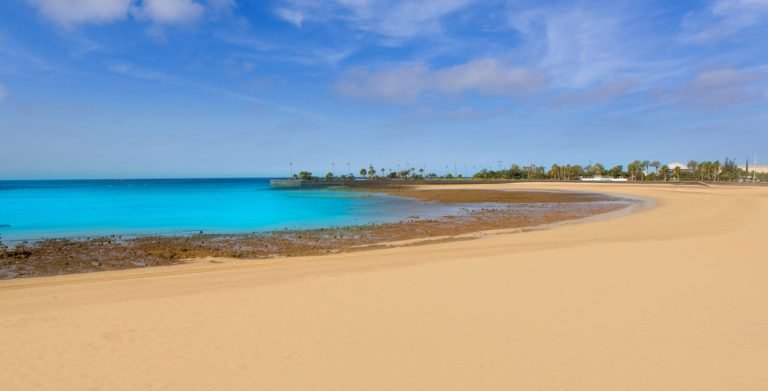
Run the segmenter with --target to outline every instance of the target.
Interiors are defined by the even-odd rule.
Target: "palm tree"
[[[359,172],[362,177],[366,177],[368,174],[367,170],[364,168],[362,168]]]
[[[298,174],[299,178],[299,179],[308,181],[309,180],[313,180],[314,178],[314,177],[311,172],[306,171],[302,171]]]
[[[595,163],[591,168],[591,173],[594,175],[602,175],[605,173],[605,169],[603,165],[599,163]]]
[[[638,160],[636,160],[628,164],[627,169],[628,172],[632,181],[636,180],[638,176],[638,174],[642,172],[642,164],[643,163]]]
[[[609,170],[608,169],[608,174],[614,178],[619,177],[623,175],[623,166],[619,165],[617,166],[615,166]]]
[[[549,169],[548,176],[551,177],[549,178],[560,179],[560,169],[559,165],[555,164],[554,163],[551,167],[550,171]]]
[[[661,173],[663,177],[663,181],[665,181],[666,182],[668,177],[669,171],[669,167],[666,165],[665,165],[661,167]]]
[[[647,173],[649,171],[650,163],[648,160],[643,160],[645,161],[642,161],[641,165],[644,170],[642,170],[642,179],[644,180]]]
[[[698,163],[694,160],[690,160],[687,164],[687,168],[692,171],[695,171],[698,166]]]
[[[585,171],[583,167],[579,165],[575,165],[571,167],[571,175],[569,175],[569,180],[572,179],[577,179],[582,176],[583,176],[584,172]]]
[[[656,173],[658,174],[659,170],[659,169],[661,165],[659,161],[653,161],[651,164],[652,167],[654,167]]]
[[[674,169],[674,172],[678,182],[681,180],[681,170],[680,166],[676,166]]]
[[[704,181],[709,171],[709,162],[704,161],[706,162],[700,162],[698,165],[698,170],[700,175],[701,181]]]

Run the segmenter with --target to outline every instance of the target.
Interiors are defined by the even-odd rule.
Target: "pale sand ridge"
[[[266,261],[199,262],[191,265],[0,282],[0,390],[159,389],[382,390],[768,390],[768,229],[768,188],[724,186],[701,187],[579,184],[487,185],[491,188],[597,191],[655,199],[655,207],[628,216],[534,232],[491,236],[480,239],[325,256]]]

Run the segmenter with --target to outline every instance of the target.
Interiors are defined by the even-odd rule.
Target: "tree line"
[[[768,174],[748,171],[737,166],[734,160],[727,158],[722,163],[718,160],[712,161],[690,161],[684,166],[671,167],[658,161],[642,160],[635,160],[625,165],[618,165],[608,168],[598,162],[584,166],[577,164],[553,164],[548,169],[543,166],[511,164],[508,169],[483,169],[468,178],[483,180],[577,180],[590,177],[625,178],[630,181],[711,181],[715,182],[746,181],[768,181]],[[302,171],[294,175],[292,179],[338,181],[363,179],[370,180],[390,179],[405,180],[446,179],[468,179],[461,175],[426,173],[424,168],[409,168],[402,170],[382,168],[376,169],[372,164],[359,170],[359,176],[348,174],[338,176],[329,171],[323,178],[315,176],[310,171]]]
[[[359,177],[353,174],[339,175],[329,172],[321,178],[313,175],[310,171],[301,171],[297,174],[294,174],[292,179],[309,180],[316,180],[339,181],[365,179],[373,180],[384,179],[414,180],[448,178],[454,177],[449,174],[446,176],[440,176],[434,173],[426,173],[424,168],[417,169],[412,167],[401,170],[382,168],[376,169],[373,165],[359,169]]]
[[[509,169],[495,171],[485,169],[477,173],[473,177],[479,179],[541,180],[577,180],[588,177],[625,178],[630,181],[725,181],[749,181],[753,179],[760,181],[768,181],[768,175],[764,173],[757,173],[740,168],[733,159],[726,158],[722,164],[719,160],[698,162],[694,160],[689,161],[685,166],[674,166],[662,165],[659,161],[641,160],[635,160],[625,165],[619,165],[609,168],[597,163],[584,166],[576,164],[554,164],[548,169],[542,166],[520,166],[516,164],[512,164]]]

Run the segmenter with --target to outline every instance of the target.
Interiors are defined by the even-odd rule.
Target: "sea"
[[[287,229],[305,229],[392,222],[415,217],[426,218],[455,213],[458,206],[438,205],[384,194],[338,189],[317,189],[279,190],[270,188],[269,178],[249,179],[168,179],[0,181],[0,241],[8,244],[52,238],[76,238],[100,236],[183,235],[197,233],[251,233]]]

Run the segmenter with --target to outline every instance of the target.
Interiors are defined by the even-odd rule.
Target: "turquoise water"
[[[271,190],[268,179],[180,179],[176,180],[89,180],[67,181],[0,181],[0,240],[7,242],[56,237],[74,237],[108,235],[183,234],[202,231],[208,233],[233,233],[254,232],[287,228],[312,228],[396,221],[415,215],[424,216],[449,212],[434,205],[428,208],[421,202],[402,198],[339,190]]]

